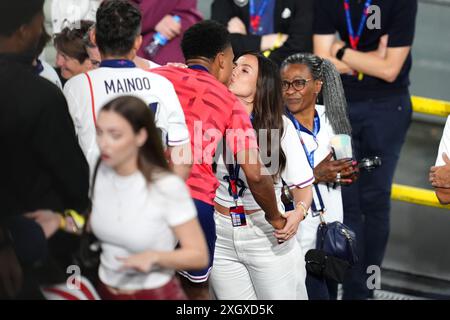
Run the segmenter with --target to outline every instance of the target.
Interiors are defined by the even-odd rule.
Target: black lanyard
[[[238,199],[243,196],[243,194],[247,188],[243,180],[239,178],[240,166],[236,160],[236,164],[226,164],[226,142],[227,141],[223,140],[223,147],[222,156],[224,163],[227,169],[229,175],[222,178],[228,183],[228,192],[233,198],[237,207],[238,204]]]

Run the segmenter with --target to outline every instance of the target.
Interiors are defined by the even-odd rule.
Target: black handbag
[[[101,247],[98,239],[91,232],[83,230],[81,237],[79,250],[76,253],[73,258],[73,262],[80,267],[81,274],[91,281],[91,283],[96,284],[98,279],[98,273],[100,262]]]
[[[90,197],[91,199],[91,205],[88,211],[85,219],[85,223],[80,237],[80,243],[78,251],[74,254],[73,259],[73,263],[79,266],[81,271],[81,274],[90,280],[95,285],[98,281],[98,273],[100,262],[101,247],[100,242],[95,236],[88,228],[89,221],[92,209],[92,205],[93,195],[97,173],[100,162],[99,160],[95,167],[93,177]]]
[[[343,283],[345,275],[347,271],[350,267],[350,265],[347,261],[333,256],[326,253],[325,251],[317,249],[312,249],[307,252],[305,256],[306,266],[306,270],[311,274],[319,278],[324,278],[328,279],[333,280],[338,283]]]
[[[358,261],[355,244],[356,240],[355,233],[347,226],[337,221],[330,223],[326,222],[323,215],[325,209],[318,185],[314,185],[314,190],[319,201],[320,207],[318,211],[315,204],[316,203],[312,203],[313,211],[319,212],[321,222],[318,227],[317,232],[316,249],[310,250],[305,254],[306,267],[308,271],[317,276],[334,280],[339,283],[343,282],[346,271]]]

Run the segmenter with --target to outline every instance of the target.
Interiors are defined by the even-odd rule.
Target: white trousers
[[[216,231],[217,235],[213,266],[210,277],[210,284],[217,299],[222,300],[293,300],[308,299],[305,284],[306,272],[303,252],[295,237],[280,245],[273,235],[274,229],[265,219],[263,210],[246,216],[247,226],[233,227],[230,217],[215,212]]]

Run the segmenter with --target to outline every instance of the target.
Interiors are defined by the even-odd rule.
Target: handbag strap
[[[85,223],[83,227],[82,234],[88,233],[87,228],[90,218],[92,211],[92,205],[94,192],[95,184],[99,167],[100,163],[101,163],[101,159],[99,158],[95,166],[92,180],[92,184],[89,197],[90,199],[90,205],[87,212],[85,220]]]
[[[311,205],[314,212],[323,212],[325,211],[325,207],[318,184],[313,184],[314,190],[317,197],[318,202],[320,207],[318,209],[317,206],[316,201],[313,196],[313,201]]]

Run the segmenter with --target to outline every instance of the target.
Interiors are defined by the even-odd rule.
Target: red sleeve
[[[226,130],[226,139],[228,147],[233,151],[233,154],[237,154],[239,152],[243,150],[254,149],[258,149],[257,139],[248,114],[245,109],[240,102],[236,99],[231,113],[230,122]]]

